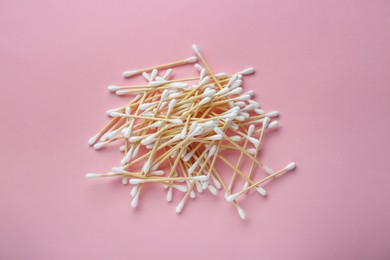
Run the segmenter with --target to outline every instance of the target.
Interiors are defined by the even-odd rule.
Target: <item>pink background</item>
[[[296,259],[390,259],[390,160],[389,156],[390,40],[390,1],[384,1],[79,1],[38,1],[0,0],[0,119],[0,174],[0,259]],[[222,192],[217,198],[205,193],[189,204],[179,217],[174,210],[179,197],[171,204],[166,203],[163,189],[149,189],[141,196],[140,207],[134,210],[130,206],[129,186],[120,185],[119,180],[85,180],[84,172],[105,172],[119,163],[121,154],[112,149],[96,152],[85,143],[107,120],[103,113],[109,108],[120,106],[125,101],[105,91],[107,85],[139,81],[121,79],[122,71],[171,61],[192,56],[191,43],[197,43],[212,67],[217,71],[233,72],[253,65],[258,71],[245,81],[246,88],[256,90],[258,100],[267,111],[279,110],[281,127],[267,137],[262,160],[277,169],[292,161],[299,163],[297,170],[266,186],[270,196],[262,198],[252,192],[241,204],[249,216],[246,222],[240,221],[234,208],[223,201]]]

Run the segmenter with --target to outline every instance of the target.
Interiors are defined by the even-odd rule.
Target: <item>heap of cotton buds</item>
[[[237,202],[238,197],[253,189],[264,197],[267,193],[260,185],[278,175],[294,169],[297,164],[291,163],[276,172],[272,170],[257,159],[261,149],[261,144],[267,130],[277,126],[278,122],[270,119],[279,115],[277,111],[265,113],[253,99],[254,91],[243,92],[242,85],[244,76],[254,73],[254,68],[249,68],[231,75],[224,73],[213,74],[196,45],[192,45],[193,49],[197,56],[175,62],[135,71],[127,71],[123,73],[124,78],[142,74],[148,84],[135,86],[109,86],[108,89],[118,95],[136,95],[126,106],[110,110],[106,113],[113,119],[88,141],[96,150],[113,142],[122,142],[121,150],[124,154],[120,167],[114,167],[110,172],[101,174],[91,173],[86,174],[86,178],[103,177],[121,177],[123,184],[131,183],[132,207],[137,206],[143,185],[150,183],[160,183],[167,191],[167,200],[171,202],[174,191],[185,194],[176,208],[176,212],[180,213],[189,197],[194,198],[206,189],[216,196],[218,189],[224,189],[226,201],[233,203],[242,219],[246,219],[246,214]],[[173,71],[171,67],[196,62],[198,57],[203,65],[195,64],[195,68],[200,73],[197,77],[169,80]],[[252,175],[257,165],[268,176],[260,180],[253,180]],[[234,164],[221,153],[228,150],[238,155],[238,161]],[[221,162],[231,168],[231,172],[220,174],[215,166]],[[239,177],[244,181],[244,187],[238,192],[232,194],[232,189]],[[251,160],[249,172],[245,173],[239,169],[244,158]],[[158,76],[158,69],[167,69],[163,76]]]

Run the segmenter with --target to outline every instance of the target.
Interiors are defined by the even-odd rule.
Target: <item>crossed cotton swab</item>
[[[144,73],[145,72],[151,71],[154,69],[159,69],[168,68],[176,66],[179,66],[184,64],[193,63],[197,61],[197,58],[193,56],[192,57],[182,60],[169,63],[156,66],[142,69],[138,70],[127,71],[123,72],[123,76],[125,77],[129,77]]]
[[[86,178],[105,177],[120,177],[123,183],[132,185],[130,194],[132,198],[131,207],[137,207],[144,184],[154,183],[160,184],[167,189],[166,199],[171,202],[176,192],[185,193],[176,208],[177,213],[181,213],[188,199],[196,197],[196,192],[201,193],[206,190],[217,197],[219,188],[225,191],[226,200],[232,202],[241,218],[246,219],[246,214],[236,201],[238,197],[254,188],[263,197],[268,193],[259,185],[272,178],[296,167],[294,162],[279,171],[275,172],[256,158],[262,151],[261,146],[267,129],[278,127],[278,121],[270,119],[280,115],[277,111],[266,113],[254,99],[255,92],[251,90],[243,93],[244,77],[255,72],[252,67],[230,74],[222,72],[214,74],[197,46],[193,44],[192,48],[202,65],[196,63],[194,67],[199,73],[199,77],[189,77],[178,79],[169,79],[173,72],[172,67],[196,62],[196,57],[143,69],[124,72],[125,77],[140,75],[146,80],[147,84],[132,86],[109,86],[108,90],[120,95],[136,95],[126,106],[108,110],[107,114],[113,118],[87,142],[97,150],[111,143],[124,142],[119,149],[124,152],[120,167],[113,167],[111,172],[99,174],[95,173],[86,174]],[[256,182],[251,179],[256,165],[263,169],[268,177]],[[245,182],[243,189],[235,194],[231,192],[233,185],[240,179]],[[237,154],[238,160],[234,164],[222,154],[226,152]],[[241,170],[244,159],[252,162],[248,172]],[[233,171],[218,173],[217,168],[223,163]],[[167,69],[163,75],[159,75],[159,69]],[[223,178],[229,178],[229,182],[225,182]]]

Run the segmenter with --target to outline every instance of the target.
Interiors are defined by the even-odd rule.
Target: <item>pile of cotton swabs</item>
[[[95,173],[87,173],[86,178],[103,177],[121,177],[123,184],[131,184],[132,207],[136,207],[143,187],[150,183],[160,183],[167,191],[167,200],[171,201],[174,194],[183,197],[175,209],[179,214],[188,200],[197,196],[196,192],[201,193],[206,190],[217,196],[218,189],[224,189],[226,202],[232,202],[242,219],[246,219],[246,214],[237,202],[237,198],[253,189],[263,197],[267,193],[260,185],[271,179],[295,168],[296,164],[292,163],[277,171],[272,170],[257,159],[260,152],[263,139],[268,130],[277,126],[278,122],[270,119],[279,115],[277,111],[265,113],[253,99],[254,91],[242,92],[243,77],[254,72],[252,67],[231,75],[224,73],[213,74],[196,45],[192,45],[193,49],[197,56],[180,61],[135,71],[127,71],[122,74],[126,77],[142,75],[148,84],[133,86],[109,86],[108,89],[119,95],[131,95],[135,96],[127,105],[107,111],[112,118],[89,142],[97,150],[109,144],[121,142],[120,150],[124,152],[120,167],[113,167],[111,172],[99,174]],[[171,67],[197,62],[198,57],[202,65],[194,64],[195,68],[200,74],[196,77],[170,80],[173,71]],[[251,177],[256,169],[265,173],[266,177],[256,181]],[[241,171],[242,161],[250,159],[250,167],[248,172]],[[234,185],[239,179],[245,186],[238,192],[232,192]],[[237,155],[237,162],[233,163],[224,155],[226,151]],[[217,172],[217,164],[226,164],[232,171]],[[167,69],[162,77],[158,75],[160,69]]]

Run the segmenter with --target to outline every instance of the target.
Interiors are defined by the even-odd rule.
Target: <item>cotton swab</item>
[[[97,150],[108,145],[120,143],[118,147],[123,154],[119,167],[113,167],[111,172],[86,174],[85,178],[109,177],[120,178],[123,184],[130,184],[131,206],[137,207],[144,186],[153,183],[166,189],[166,199],[169,203],[175,196],[182,196],[175,212],[181,213],[189,198],[196,198],[197,194],[206,191],[218,197],[218,190],[224,191],[226,200],[233,203],[241,219],[246,219],[247,215],[235,199],[252,189],[267,197],[267,191],[258,185],[282,173],[295,168],[295,162],[276,172],[264,164],[257,158],[262,151],[261,147],[266,129],[272,129],[279,125],[278,121],[269,119],[279,116],[279,111],[265,112],[258,102],[254,100],[255,91],[251,90],[244,92],[244,83],[246,75],[254,74],[255,70],[251,67],[232,74],[222,72],[214,74],[196,44],[192,48],[197,57],[191,57],[187,59],[138,70],[124,72],[125,78],[141,74],[147,83],[143,85],[108,86],[108,90],[122,96],[135,95],[133,99],[124,106],[108,110],[106,114],[113,118],[102,129],[89,139],[88,143]],[[198,76],[172,79],[173,67],[193,62]],[[255,165],[260,166],[268,176],[258,181],[252,181]],[[232,194],[233,185],[240,180],[246,183],[241,191]],[[233,171],[224,171],[221,177],[217,169],[222,163],[226,165]],[[234,162],[223,154],[226,152],[238,157],[238,161]],[[244,171],[243,166],[248,159],[251,165],[248,171]],[[200,64],[195,63],[199,57]],[[162,73],[160,69],[168,69]]]
[[[192,57],[182,60],[169,63],[156,66],[142,69],[138,70],[127,71],[123,72],[123,76],[126,77],[131,77],[135,75],[142,74],[140,73],[151,71],[154,69],[161,69],[178,66],[185,64],[197,62],[197,58],[193,56]]]

